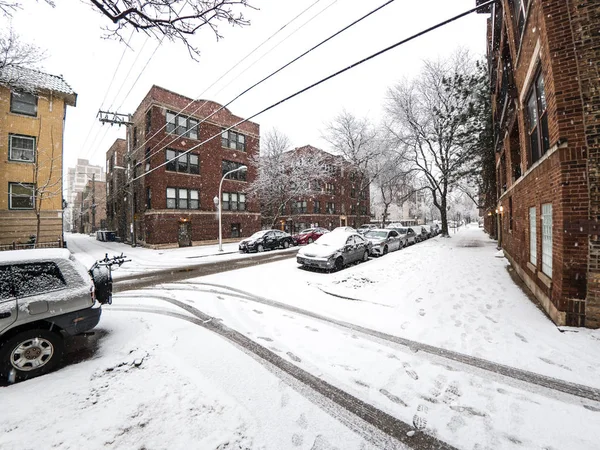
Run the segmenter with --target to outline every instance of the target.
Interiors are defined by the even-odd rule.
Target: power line
[[[285,24],[274,33],[256,47],[242,59],[232,66],[201,93],[197,96],[195,100],[191,100],[188,104],[175,115],[176,120],[183,112],[202,96],[211,88],[249,57],[284,29],[314,6],[322,0],[317,0],[310,5]],[[133,154],[145,146],[148,142],[164,129],[166,128],[166,123],[132,151]],[[336,2],[338,0],[334,0],[331,4],[318,13],[289,35],[284,40],[296,32]],[[217,92],[219,92],[233,82],[251,66],[250,66],[242,72]],[[205,99],[204,103],[194,110],[191,114],[194,114],[209,102]],[[277,47],[275,46],[260,57],[257,62]],[[168,136],[164,136],[155,146],[159,146]],[[171,145],[172,141],[166,145]],[[148,157],[154,156],[154,153]]]
[[[318,43],[302,53],[249,87],[203,119],[196,125],[196,129],[203,123],[244,95],[253,89],[293,64],[302,58],[326,43],[359,23],[370,16],[374,14],[395,1],[396,0],[388,0],[388,1],[367,13]],[[161,151],[169,145],[176,141],[179,137],[175,137],[169,143],[155,151],[143,159],[142,164],[150,158]],[[203,105],[200,105],[194,112],[198,111]],[[156,145],[158,146],[164,139],[164,138]]]
[[[396,43],[374,53],[322,79],[278,101],[250,116],[245,119],[241,120],[222,131],[228,131],[298,96],[324,83],[325,82],[338,76],[402,45],[428,33],[468,15],[496,2],[498,0],[490,0],[475,7],[436,24]],[[220,136],[222,133],[214,135],[200,143],[181,153],[180,157],[190,152]],[[166,161],[145,172],[131,181],[135,181],[144,177],[161,167],[165,166],[170,161]]]

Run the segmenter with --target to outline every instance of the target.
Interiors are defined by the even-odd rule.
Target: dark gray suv
[[[102,303],[111,303],[112,293],[111,265],[124,263],[124,256],[99,261],[88,271],[65,249],[36,249],[0,252],[0,380],[11,382],[20,381],[50,372],[60,361],[64,347],[63,341],[64,337],[89,331],[99,323]]]

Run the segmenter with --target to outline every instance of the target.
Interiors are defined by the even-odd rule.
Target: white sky
[[[316,0],[251,0],[260,10],[246,12],[252,23],[249,27],[234,29],[223,23],[220,30],[224,38],[218,42],[208,30],[192,39],[203,51],[199,62],[192,61],[182,43],[163,42],[138,81],[132,89],[132,84],[158,45],[156,40],[147,40],[144,34],[135,35],[112,84],[108,85],[124,48],[123,43],[103,38],[102,27],[111,24],[85,1],[57,0],[54,9],[41,2],[27,2],[29,6],[14,15],[13,26],[23,39],[48,50],[42,69],[50,73],[62,75],[78,94],[77,107],[68,109],[64,145],[64,168],[74,166],[77,158],[86,158],[99,165],[105,166],[105,153],[117,137],[124,137],[125,129],[99,124],[95,117],[105,97],[104,108],[132,114],[153,83],[192,98],[201,97],[223,104],[261,78],[326,37],[384,2],[359,0],[321,0],[215,86],[202,94],[213,82],[254,48]],[[328,148],[321,138],[324,124],[344,108],[356,114],[378,120],[387,88],[403,77],[413,77],[418,71],[422,60],[447,55],[460,45],[481,56],[485,51],[485,15],[473,14],[417,39],[342,75],[294,99],[255,119],[261,126],[262,134],[275,126],[289,136],[295,146],[308,144]],[[229,108],[235,115],[246,117],[305,86],[362,58],[434,24],[475,6],[475,0],[397,0],[363,22],[347,31],[235,102]],[[271,51],[273,47],[324,8],[324,11]],[[264,53],[268,54],[233,81],[231,81]],[[7,27],[7,19],[0,19],[0,27]]]

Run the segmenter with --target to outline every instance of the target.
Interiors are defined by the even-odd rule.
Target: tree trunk
[[[442,226],[442,228],[441,233],[443,237],[449,237],[448,227],[447,214],[447,200],[445,195],[443,195],[441,199],[441,207],[439,208],[441,216]]]

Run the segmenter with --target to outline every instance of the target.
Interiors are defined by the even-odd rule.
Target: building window
[[[14,161],[31,162],[35,162],[35,156],[36,138],[34,137],[18,135],[9,135],[9,160]]]
[[[360,214],[364,216],[368,215],[367,214],[367,209],[366,205],[361,205],[360,208]]]
[[[133,150],[135,151],[137,148],[137,142],[138,144],[137,135],[137,127],[133,127]]]
[[[166,191],[167,195],[167,209],[199,209],[199,191],[195,190],[179,188],[170,188],[168,187]]]
[[[551,278],[552,276],[552,204],[542,204],[542,209],[542,272]]]
[[[166,116],[167,128],[167,133],[175,134],[193,139],[198,139],[198,129],[199,121],[195,119],[186,116],[180,115],[170,111],[167,111]]]
[[[152,209],[151,202],[152,195],[150,186],[149,188],[148,186],[146,189],[146,209]],[[107,195],[108,193],[108,189],[107,190]],[[108,188],[108,184],[107,187]]]
[[[350,210],[350,214],[352,215],[356,215],[356,206],[355,204],[351,204]]]
[[[38,97],[30,93],[20,92],[12,92],[11,97],[10,112],[20,114],[36,117],[37,115],[37,109]]]
[[[366,191],[367,190],[364,189],[360,190],[359,194],[359,198],[363,200],[366,200]]]
[[[331,183],[326,183],[325,186],[326,193],[329,194],[334,195],[335,193],[335,185]]]
[[[516,38],[517,44],[521,40],[524,28],[525,22],[525,18],[527,7],[529,0],[513,0],[513,17],[517,34]]]
[[[241,224],[239,223],[232,223],[231,226],[231,238],[237,238],[241,237]]]
[[[17,183],[9,183],[9,209],[34,209],[35,190],[35,186],[33,184]]]
[[[547,107],[544,86],[543,74],[540,69],[528,96],[527,105],[528,129],[531,159],[531,165],[543,156],[549,148],[549,137],[548,126]]]
[[[536,217],[536,207],[529,207],[529,217],[530,239],[530,243],[529,247],[530,251],[530,263],[537,267],[537,240]]]
[[[151,126],[151,121],[152,111],[153,110],[149,109],[146,114],[145,119],[145,136],[147,140],[148,138],[148,136],[150,132]]]
[[[222,160],[222,175],[223,177],[226,173],[236,169],[244,165],[244,164],[226,160]],[[231,180],[246,181],[246,170],[240,170],[232,173],[227,176],[227,179]]]
[[[352,198],[356,198],[356,190],[354,186],[352,186],[350,193],[350,197]]]
[[[237,193],[223,192],[222,195],[222,204],[223,210],[238,211],[246,211],[246,195],[243,193]]]
[[[317,214],[321,213],[321,208],[320,201],[316,200],[313,203],[313,213]]]
[[[147,148],[145,151],[145,155],[144,159],[145,163],[145,172],[148,172],[150,169],[151,148]]]
[[[327,202],[326,207],[326,213],[329,214],[335,214],[335,203],[333,202]]]
[[[235,150],[246,151],[246,144],[244,135],[231,130],[223,131],[221,136],[222,140],[222,147],[224,147]]]
[[[303,214],[307,212],[307,201],[297,201],[292,204],[292,214]]]
[[[178,172],[182,173],[199,174],[199,155],[192,153],[186,153],[183,151],[178,151],[171,149],[166,149],[166,162],[167,160],[166,170]]]

